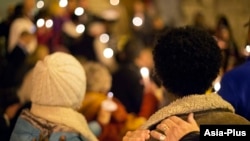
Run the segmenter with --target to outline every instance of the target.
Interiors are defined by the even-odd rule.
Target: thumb
[[[190,113],[188,116],[187,121],[192,124],[196,124],[196,122],[194,118],[194,113]]]

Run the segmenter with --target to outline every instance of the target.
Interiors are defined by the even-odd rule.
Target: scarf
[[[88,126],[87,122],[84,116],[76,111],[70,108],[62,107],[44,106],[45,105],[32,104],[31,111],[31,113],[41,118],[48,120],[48,121],[64,125],[69,127],[77,131],[84,137],[89,141],[99,141],[91,131]]]

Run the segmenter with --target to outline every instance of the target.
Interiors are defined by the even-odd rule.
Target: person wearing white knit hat
[[[35,66],[32,73],[32,81],[31,88],[32,86],[31,99],[32,105],[30,110],[23,110],[17,121],[14,129],[11,136],[10,141],[15,141],[40,140],[44,138],[48,139],[50,141],[58,141],[62,137],[67,141],[86,141],[97,141],[96,137],[90,129],[86,120],[84,116],[77,112],[77,109],[80,108],[82,102],[85,94],[86,86],[86,79],[85,72],[83,67],[76,58],[69,54],[61,52],[56,52],[45,57],[43,61],[38,61]]]

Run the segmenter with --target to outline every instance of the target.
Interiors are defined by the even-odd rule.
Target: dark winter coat
[[[188,114],[193,112],[195,117],[195,119],[199,125],[206,124],[220,125],[245,124],[250,124],[248,120],[241,116],[234,113],[235,111],[232,105],[221,98],[218,94],[214,93],[210,93],[212,94],[206,94],[200,95],[196,94],[180,98],[159,110],[148,119],[148,120],[143,126],[144,129],[155,129],[155,126],[164,119],[170,116],[175,115],[176,115],[184,119],[186,119],[186,118]]]

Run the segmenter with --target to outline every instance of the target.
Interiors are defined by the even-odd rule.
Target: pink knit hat
[[[33,71],[31,101],[35,104],[49,106],[69,107],[74,109],[79,108],[84,97],[86,89],[86,79],[85,72],[82,66],[78,60],[71,55],[66,53],[61,52],[57,52],[47,56],[43,61],[38,61]]]

